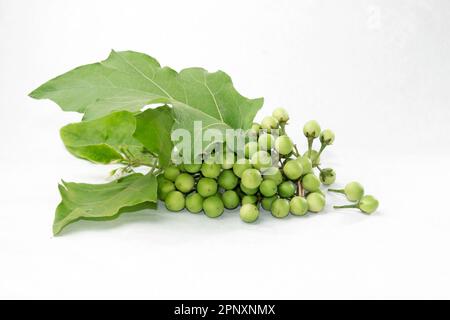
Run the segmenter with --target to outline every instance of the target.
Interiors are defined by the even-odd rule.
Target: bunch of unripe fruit
[[[335,137],[334,133],[328,129],[322,131],[317,121],[310,121],[305,124],[303,132],[308,142],[308,150],[301,155],[297,147],[285,131],[285,127],[289,120],[287,111],[278,107],[270,117],[264,118],[260,124],[255,123],[248,133],[249,139],[242,153],[245,157],[237,158],[238,151],[226,149],[220,157],[208,157],[199,163],[174,165],[167,167],[162,174],[158,176],[158,196],[170,211],[180,211],[185,208],[192,213],[204,212],[208,217],[215,218],[223,214],[225,209],[237,209],[240,205],[240,216],[243,221],[250,223],[256,221],[260,214],[260,206],[277,218],[283,218],[289,215],[303,216],[309,212],[318,213],[324,209],[326,202],[326,195],[321,189],[321,185],[332,185],[336,179],[336,172],[330,168],[320,168],[320,158],[325,148],[333,144]],[[329,189],[331,191],[345,194],[353,204],[334,208],[358,208],[365,213],[371,214],[378,208],[378,201],[372,196],[364,196],[364,190],[358,182],[351,182],[343,190]],[[321,142],[318,150],[313,150],[313,143],[317,138]],[[317,169],[318,175],[313,171]]]

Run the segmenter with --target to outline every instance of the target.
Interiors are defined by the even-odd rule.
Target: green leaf
[[[173,117],[170,107],[165,106],[154,109],[149,109],[141,113],[136,116],[136,128],[134,136],[138,141],[144,145],[146,149],[158,155],[160,164],[163,167],[169,165],[171,157],[171,151],[173,147],[171,139],[171,131],[173,124]]]
[[[62,200],[56,210],[55,218],[53,226],[53,234],[58,235],[66,225],[81,219],[92,220],[102,220],[112,218],[123,212],[135,211],[144,207],[150,203],[156,204],[157,198],[157,181],[154,175],[134,174],[106,184],[62,183],[59,188],[62,198]]]
[[[143,145],[133,137],[136,127],[136,118],[132,113],[125,111],[116,112],[102,118],[78,123],[70,124],[61,129],[61,137],[66,147],[73,155],[96,163],[107,164],[118,162],[124,160],[121,150],[127,149],[131,152],[138,153],[143,149]]]
[[[193,120],[203,120],[204,127],[221,129],[238,128],[246,129],[250,127],[254,117],[263,104],[263,99],[248,99],[240,95],[234,88],[230,77],[223,72],[208,73],[205,69],[193,68],[183,70],[179,73],[167,67],[162,68],[156,60],[145,54],[130,51],[118,52],[112,51],[108,59],[101,62],[80,67],[49,81],[32,92],[29,96],[39,99],[50,99],[56,102],[64,111],[75,111],[84,113],[84,120],[97,118],[118,110],[138,111],[147,105],[157,103],[165,103],[174,107],[177,128],[183,128],[193,131]]]

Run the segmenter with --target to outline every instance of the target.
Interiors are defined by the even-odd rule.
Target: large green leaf
[[[147,105],[157,103],[165,103],[173,106],[176,118],[176,127],[193,130],[193,120],[202,121],[204,127],[222,129],[235,128],[249,129],[254,117],[263,104],[263,99],[248,99],[240,95],[234,88],[230,77],[223,72],[209,73],[205,70],[200,68],[191,68],[183,70],[179,73],[167,67],[162,68],[156,60],[145,54],[130,51],[118,52],[112,51],[108,59],[98,63],[82,66],[49,81],[32,92],[30,96],[39,99],[50,99],[54,101],[65,111],[75,111],[84,113],[84,120],[97,118],[118,110],[138,111]]]
[[[167,166],[170,162],[171,156],[171,151],[173,147],[171,139],[171,130],[174,122],[170,107],[164,106],[154,109],[149,109],[141,113],[136,116],[136,129],[134,135],[134,137],[144,145],[146,149],[158,155],[160,164],[163,167]]]
[[[132,113],[125,111],[113,113],[107,116],[94,120],[70,124],[62,128],[60,133],[63,141],[67,149],[75,156],[91,161],[95,163],[108,164],[124,160],[122,150],[126,149],[133,153],[137,153],[143,149],[143,145],[133,137],[136,127],[136,118]]]
[[[65,226],[80,219],[95,220],[109,219],[123,212],[133,211],[150,203],[156,203],[157,199],[157,181],[155,176],[151,175],[133,174],[110,183],[104,184],[95,184],[71,183],[63,182],[59,187],[62,198],[61,202],[57,208],[53,228],[53,232],[55,235],[61,232]]]

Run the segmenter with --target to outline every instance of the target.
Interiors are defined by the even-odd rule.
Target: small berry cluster
[[[289,116],[285,109],[277,108],[271,116],[265,117],[260,124],[254,123],[247,135],[252,138],[247,142],[243,151],[245,158],[237,159],[237,151],[225,147],[219,164],[214,158],[209,158],[197,164],[183,164],[169,166],[158,178],[159,182],[158,193],[159,199],[165,202],[167,209],[171,211],[180,211],[185,208],[192,213],[204,212],[207,216],[213,218],[218,217],[227,209],[234,209],[240,206],[240,216],[243,221],[250,223],[256,221],[260,214],[259,204],[264,209],[271,212],[274,217],[283,218],[289,215],[303,216],[309,212],[318,213],[324,209],[326,202],[326,195],[321,189],[321,185],[332,185],[336,180],[336,172],[331,168],[320,168],[320,158],[325,148],[333,144],[335,137],[334,132],[328,129],[322,131],[320,125],[315,121],[308,121],[302,129],[308,143],[308,149],[302,155],[292,140],[286,133],[285,128],[289,120]],[[378,202],[373,196],[365,195],[363,187],[358,182],[351,182],[343,189],[329,189],[329,191],[345,194],[349,201],[356,203],[334,208],[358,208],[365,213],[373,213],[378,207]],[[314,151],[313,144],[317,138],[320,142],[320,148]],[[276,153],[278,161],[274,164],[273,159]],[[318,176],[314,171],[318,170]]]

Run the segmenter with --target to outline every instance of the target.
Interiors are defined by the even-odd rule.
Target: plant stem
[[[300,179],[297,182],[298,188],[297,192],[297,196],[298,196],[304,197],[304,189]]]
[[[313,145],[314,138],[308,138],[308,157],[311,158],[312,147]]]
[[[297,158],[300,157],[300,153],[299,152],[296,144],[294,144],[294,154]]]
[[[329,192],[333,192],[338,193],[345,194],[345,190],[343,189],[328,189]]]
[[[358,204],[354,204],[350,205],[336,206],[332,207],[335,209],[339,209],[354,208],[358,208]]]
[[[286,122],[280,122],[281,135],[286,135],[286,133],[285,128]]]
[[[326,144],[322,144],[317,156],[317,158],[318,160],[320,156],[324,150],[327,146]]]

